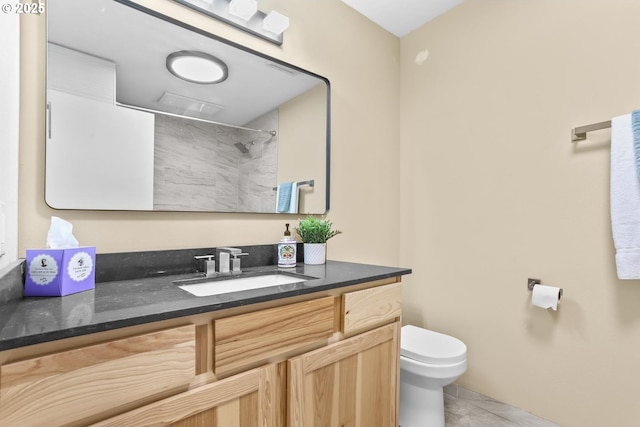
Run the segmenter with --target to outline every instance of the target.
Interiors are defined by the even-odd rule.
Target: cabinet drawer
[[[194,324],[141,335],[11,363],[0,367],[0,425],[19,426],[78,424],[87,418],[149,396],[187,385],[195,376],[196,350]]]
[[[280,413],[284,400],[284,389],[280,385],[280,375],[276,364],[271,364],[192,389],[188,391],[166,398],[91,425],[91,427],[166,426],[212,427],[217,426],[254,426],[275,427],[283,425],[284,413]]]
[[[348,293],[343,295],[342,304],[342,332],[346,334],[365,329],[368,329],[393,320],[401,315],[402,292],[401,283],[391,284]]]
[[[239,368],[256,364],[267,360],[278,355],[324,340],[331,336],[335,330],[335,302],[334,297],[326,297],[318,299],[226,318],[214,321],[214,372],[219,375]]]

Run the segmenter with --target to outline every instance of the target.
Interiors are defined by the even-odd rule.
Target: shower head
[[[249,152],[248,146],[254,144],[254,141],[250,141],[245,143],[239,142],[234,144],[236,148],[237,148],[244,154],[249,153]]]

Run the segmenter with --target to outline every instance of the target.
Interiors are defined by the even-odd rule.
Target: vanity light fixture
[[[194,51],[178,51],[167,56],[166,63],[166,67],[172,74],[181,79],[189,82],[201,84],[214,84],[219,83],[227,79],[228,75],[228,69],[225,63],[219,59],[211,55],[202,52]]]
[[[268,15],[258,9],[256,0],[174,0],[176,2],[247,32],[253,35],[281,46],[283,42],[283,33],[289,26],[289,18],[282,14],[276,11],[272,11]]]
[[[272,11],[263,19],[263,28],[275,34],[282,34],[289,26],[289,18],[286,16],[276,11]]]
[[[258,10],[257,6],[257,2],[254,0],[231,0],[229,4],[229,13],[234,16],[238,17],[245,21],[249,21],[255,14]]]

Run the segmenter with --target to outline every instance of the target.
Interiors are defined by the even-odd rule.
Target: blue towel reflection
[[[277,213],[284,213],[289,212],[291,204],[291,200],[292,188],[293,182],[283,182],[278,185],[277,192]]]

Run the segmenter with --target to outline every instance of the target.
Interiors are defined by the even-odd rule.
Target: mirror
[[[326,78],[227,41],[204,31],[124,0],[48,0],[47,8],[47,114],[45,199],[48,205],[57,209],[130,210],[324,214],[329,208],[329,83]],[[228,74],[217,83],[197,83],[199,76],[181,78],[168,68],[169,62],[185,52],[192,54],[185,60],[214,57]],[[207,71],[212,62],[201,65]]]

